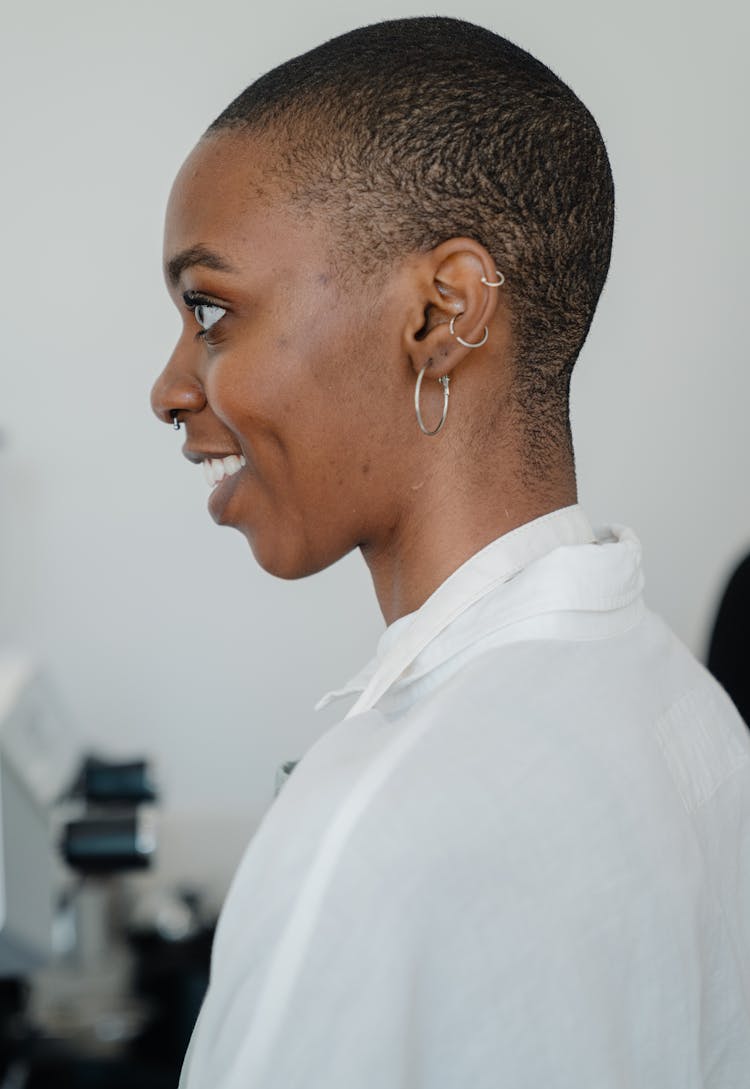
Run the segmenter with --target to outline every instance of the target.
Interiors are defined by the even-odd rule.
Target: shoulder
[[[660,618],[647,610],[633,626],[612,636],[592,638],[528,638],[487,647],[450,675],[447,680],[413,708],[413,715],[431,717],[437,734],[453,731],[459,722],[462,731],[484,736],[494,746],[525,744],[531,733],[556,747],[578,734],[590,736],[597,726],[596,739],[603,742],[626,724],[631,732],[651,734],[658,720],[690,692],[717,705],[717,714],[732,714],[716,681]]]
[[[717,775],[736,766],[738,748],[748,749],[731,708],[715,682],[661,622],[651,617],[640,629],[613,640],[525,642],[490,650],[476,658],[398,720],[398,749],[356,833],[363,849],[376,859],[385,851],[387,867],[409,868],[418,854],[423,868],[480,864],[473,877],[481,883],[491,867],[516,860],[523,871],[530,859],[548,873],[557,873],[560,857],[588,872],[593,857],[604,875],[626,857],[634,872],[643,874],[659,867],[659,851],[691,853],[684,784],[675,780],[677,768],[691,776],[691,740],[707,718],[718,724],[716,736],[732,735],[733,746],[718,741],[712,756]]]

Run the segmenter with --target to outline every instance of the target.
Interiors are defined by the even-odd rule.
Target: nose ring
[[[178,410],[174,409],[169,413],[172,417],[174,430],[179,431],[181,426],[181,424],[178,418]]]

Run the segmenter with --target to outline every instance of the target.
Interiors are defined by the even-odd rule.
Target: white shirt
[[[209,988],[183,1070],[181,1089],[731,1089],[750,1086],[750,734],[725,693],[643,601],[639,542],[630,530],[617,526],[595,535],[578,506],[537,519],[490,544],[457,570],[417,612],[386,629],[374,661],[342,691],[360,694],[354,708],[307,751],[262,822],[236,874],[217,927]]]

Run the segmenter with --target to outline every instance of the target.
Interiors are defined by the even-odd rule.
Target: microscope
[[[185,1049],[206,988],[214,921],[204,919],[199,898],[192,890],[162,891],[157,909],[145,911],[132,875],[149,870],[155,858],[157,792],[147,760],[115,761],[81,753],[58,710],[58,702],[44,677],[21,657],[0,656],[0,1089],[75,1089],[102,1085],[110,1089],[174,1089]]]

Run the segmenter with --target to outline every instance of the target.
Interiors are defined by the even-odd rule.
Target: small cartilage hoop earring
[[[421,414],[420,405],[420,393],[422,380],[429,362],[420,371],[416,381],[415,392],[415,406],[417,421],[420,428],[423,433],[428,436],[434,436],[440,431],[444,424],[447,416],[449,396],[449,385],[450,379],[448,375],[441,376],[438,380],[443,388],[443,408],[441,418],[439,422],[435,428],[431,430],[426,427]]]
[[[468,342],[455,332],[455,322],[460,315],[454,315],[451,319],[449,327],[451,334],[455,336],[458,342],[462,345],[468,348],[477,348],[482,346],[487,342],[489,334],[488,326],[485,326],[484,334],[482,338],[479,342],[473,343]]]
[[[496,269],[495,272],[498,280],[494,282],[489,280],[484,276],[481,277],[481,282],[487,286],[492,287],[499,287],[503,285],[505,281],[505,278],[503,273]]]
[[[178,418],[178,410],[171,410],[170,414],[172,417],[174,430],[180,430],[181,424]]]

